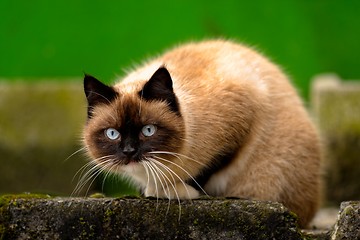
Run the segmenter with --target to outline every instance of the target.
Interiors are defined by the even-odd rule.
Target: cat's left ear
[[[91,118],[92,114],[92,110],[96,105],[103,104],[108,104],[114,99],[117,97],[117,93],[113,88],[106,85],[101,82],[94,77],[93,77],[89,75],[85,74],[84,81],[84,90],[88,103],[88,118]]]
[[[172,79],[169,72],[165,67],[161,67],[155,72],[148,82],[144,85],[143,89],[139,92],[139,96],[144,99],[149,101],[154,100],[164,101],[167,103],[171,110],[179,114],[179,108],[176,96],[173,90],[173,84]]]

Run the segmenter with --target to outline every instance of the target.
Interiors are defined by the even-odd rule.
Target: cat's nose
[[[126,145],[126,147],[125,145],[122,151],[127,157],[129,157],[133,156],[136,152],[136,148],[130,145]]]

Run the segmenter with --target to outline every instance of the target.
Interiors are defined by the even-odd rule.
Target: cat
[[[88,117],[83,136],[85,146],[94,163],[102,170],[121,174],[130,177],[144,195],[172,199],[194,199],[203,194],[222,197],[234,197],[281,202],[299,216],[299,226],[306,227],[319,206],[321,187],[321,153],[318,135],[296,91],[279,68],[253,49],[229,40],[208,40],[199,42],[193,42],[177,47],[150,61],[130,73],[113,86],[106,85],[90,75],[84,76],[84,89],[88,104]]]

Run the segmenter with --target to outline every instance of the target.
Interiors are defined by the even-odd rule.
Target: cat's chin
[[[143,168],[139,162],[132,161],[126,164],[121,166],[121,168],[124,172],[129,173],[133,173],[131,174],[138,172],[142,169],[143,169]]]

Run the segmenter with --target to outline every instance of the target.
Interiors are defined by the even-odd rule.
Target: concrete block
[[[350,202],[345,202],[341,203],[341,208],[339,216],[338,214],[338,219],[331,236],[331,240],[341,240],[356,239],[360,239],[360,202],[358,201],[354,201]]]
[[[5,196],[2,200],[0,226],[4,239],[222,239],[303,239],[303,235],[297,228],[295,215],[278,203],[232,199],[201,199],[189,201],[182,201],[180,205],[175,201],[148,199],[131,199],[125,198],[121,199],[103,198],[99,199],[65,198],[11,198]]]
[[[86,118],[86,102],[82,88],[82,80],[78,79],[61,82],[51,79],[45,82],[27,83],[21,81],[9,82],[0,81],[0,177],[0,193],[13,192],[43,192],[64,195],[69,195],[76,185],[76,181],[72,182],[72,178],[85,162],[81,152],[67,160],[70,155],[80,148],[80,134]]]
[[[360,98],[360,81],[342,81],[335,75],[328,75],[320,75],[314,78],[312,93],[312,103],[315,117],[323,138],[325,153],[325,184],[326,198],[327,202],[337,205],[344,201],[360,199]]]

